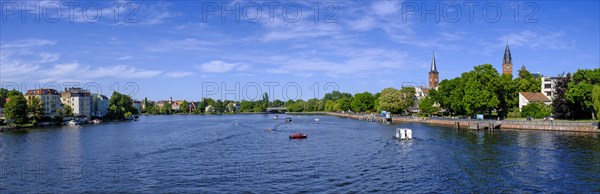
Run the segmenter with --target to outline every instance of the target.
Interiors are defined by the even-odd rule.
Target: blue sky
[[[387,87],[399,87],[409,84],[425,85],[433,50],[435,54],[441,80],[453,78],[479,64],[490,63],[499,69],[507,40],[511,49],[515,73],[523,64],[531,71],[550,76],[579,69],[600,67],[600,6],[598,1],[490,1],[480,2],[446,1],[224,1],[31,1],[0,0],[0,81],[3,87],[24,90],[42,87],[61,88],[74,84],[108,96],[114,90],[129,94],[136,98],[197,100],[201,97],[239,99],[257,99],[257,92],[268,92],[277,99],[287,99],[320,97],[333,89],[353,93],[368,91],[375,93]],[[319,6],[319,15],[314,13]]]

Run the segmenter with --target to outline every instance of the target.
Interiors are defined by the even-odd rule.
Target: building
[[[431,68],[429,72],[429,88],[437,88],[439,83],[439,74],[437,70],[436,64],[435,57],[434,53],[433,53],[431,65]]]
[[[34,98],[35,98],[39,99],[42,105],[42,116],[47,117],[54,117],[58,115],[57,110],[62,109],[61,96],[55,89],[35,89],[33,90],[28,90],[24,96],[29,103]]]
[[[103,117],[108,113],[109,105],[109,100],[107,97],[107,96],[99,94],[92,94],[92,111],[91,115],[97,117]]]
[[[541,80],[541,92],[547,97],[552,100],[553,98],[555,87],[555,82],[560,78],[558,77],[542,77]]]
[[[503,74],[507,74],[512,76],[513,70],[513,66],[512,59],[509,47],[507,42],[504,55],[502,62],[502,70]]]
[[[549,105],[551,104],[551,100],[542,93],[540,92],[519,92],[519,110],[521,110],[523,106],[525,106],[529,104],[531,102],[538,102],[543,103]]]
[[[214,107],[211,105],[209,105],[205,107],[205,113],[211,113],[215,111]]]
[[[179,100],[172,102],[171,109],[174,111],[180,111],[182,107],[181,107],[183,103],[183,101]]]
[[[81,88],[71,87],[73,88],[65,88],[65,90],[61,96],[61,100],[64,106],[69,105],[73,110],[74,116],[85,116],[89,118],[91,117],[93,108],[92,107],[92,96],[89,90],[85,90]]]
[[[133,102],[133,106],[137,109],[139,115],[140,112],[141,114],[142,108],[142,102],[138,100],[134,100]]]

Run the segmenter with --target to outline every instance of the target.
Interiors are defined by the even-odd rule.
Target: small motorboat
[[[316,121],[314,122],[319,122],[321,120],[318,118],[313,119]]]
[[[285,117],[285,122],[290,123],[292,122],[292,119],[288,117],[286,119]]]
[[[279,119],[278,118],[278,115],[277,115],[272,118],[275,120]]]
[[[100,124],[102,121],[99,119],[95,119],[91,121],[91,123],[96,124]]]
[[[71,120],[67,122],[67,125],[70,126],[74,126],[80,124],[78,123],[74,120]]]
[[[303,134],[299,132],[294,134],[289,135],[289,138],[292,139],[300,139],[307,138],[307,134]]]
[[[398,128],[397,127],[396,132],[394,137],[397,139],[402,140],[411,140],[413,139],[412,134],[412,130],[407,128]]]

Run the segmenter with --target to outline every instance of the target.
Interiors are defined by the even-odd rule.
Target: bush
[[[520,118],[522,117],[521,113],[518,108],[516,108],[512,109],[509,113],[508,111],[507,117],[510,118]]]
[[[527,105],[522,107],[521,115],[527,117],[531,116],[535,118],[543,118],[549,116],[552,112],[552,106],[537,102],[532,102]]]

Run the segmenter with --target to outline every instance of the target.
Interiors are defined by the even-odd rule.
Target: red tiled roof
[[[519,92],[519,94],[526,98],[528,101],[533,102],[550,102],[551,100],[542,93],[538,92]]]
[[[39,95],[54,94],[58,95],[59,93],[54,89],[37,89],[33,90],[28,90],[25,95]]]

